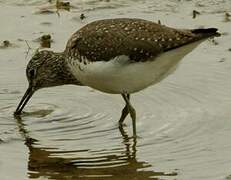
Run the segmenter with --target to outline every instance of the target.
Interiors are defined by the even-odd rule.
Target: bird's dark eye
[[[31,69],[29,72],[30,77],[34,77],[36,73],[35,69]]]

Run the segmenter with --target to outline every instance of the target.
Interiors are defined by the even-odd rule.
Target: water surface
[[[0,48],[0,165],[0,179],[7,180],[16,179],[117,179],[126,180],[130,179],[191,180],[205,180],[230,179],[231,171],[231,75],[231,60],[230,43],[231,23],[225,17],[225,12],[231,13],[231,4],[230,0],[217,1],[213,0],[199,1],[194,0],[188,1],[169,0],[165,1],[132,0],[104,1],[91,0],[81,1],[71,1],[71,11],[57,10],[54,4],[38,0],[29,1],[25,0],[0,1],[0,20],[1,24],[0,41],[9,40],[12,46]],[[174,73],[158,84],[132,96],[132,102],[137,111],[137,132],[140,138],[132,139],[132,131],[131,120],[126,118],[126,127],[119,129],[117,123],[124,103],[120,95],[111,95],[102,93],[87,87],[64,86],[39,90],[32,98],[21,117],[15,118],[12,114],[27,87],[27,81],[25,75],[25,67],[33,53],[40,44],[35,40],[44,34],[50,34],[53,40],[51,47],[57,51],[62,51],[70,35],[85,24],[94,20],[114,17],[136,17],[156,21],[160,20],[162,24],[182,28],[217,27],[223,35],[214,41],[208,40],[199,45],[194,51],[187,55]],[[193,19],[192,14],[193,9],[199,11],[200,15]],[[82,12],[87,18],[81,21],[79,17]]]

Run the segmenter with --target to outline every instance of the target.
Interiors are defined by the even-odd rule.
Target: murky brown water
[[[71,1],[72,7],[70,12],[61,10],[57,13],[53,5],[41,0],[12,0],[6,2],[0,0],[0,41],[9,40],[12,46],[0,49],[0,168],[0,179],[4,180],[21,179],[112,179],[121,180],[136,179],[140,180],[149,179],[171,180],[175,179],[192,180],[206,180],[231,179],[231,50],[231,21],[225,20],[225,12],[231,13],[231,0],[196,0],[186,1],[170,0],[162,1],[138,0],[134,1],[120,0],[111,2],[95,0],[77,1]],[[138,113],[137,127],[139,138],[131,138],[131,119],[126,119],[127,127],[119,129],[117,123],[124,102],[120,96],[105,94],[86,87],[66,86],[44,89],[37,92],[26,108],[21,118],[15,119],[12,114],[16,107],[27,86],[25,74],[25,67],[30,58],[32,53],[40,45],[35,40],[44,34],[51,34],[53,41],[51,47],[57,51],[62,51],[68,38],[72,33],[85,24],[94,20],[112,17],[137,17],[155,21],[161,20],[162,23],[170,26],[191,28],[217,26],[224,35],[216,39],[215,43],[210,40],[206,41],[185,57],[178,69],[170,76],[160,83],[132,96],[132,101]],[[201,14],[192,20],[192,10],[198,10]],[[82,21],[78,18],[82,12],[87,18]],[[28,47],[25,40],[33,50],[28,51]]]

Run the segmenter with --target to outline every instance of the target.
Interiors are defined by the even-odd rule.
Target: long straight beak
[[[16,111],[13,113],[16,115],[20,115],[23,109],[29,100],[31,98],[35,91],[32,87],[32,86],[29,85],[29,86],[21,100],[17,107]]]

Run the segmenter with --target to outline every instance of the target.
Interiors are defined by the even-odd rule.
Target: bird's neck
[[[64,53],[63,52],[59,53],[55,53],[54,51],[55,59],[56,69],[58,72],[58,80],[60,85],[68,84],[81,85],[81,84],[73,75],[70,70],[69,66],[68,66],[66,58]]]

